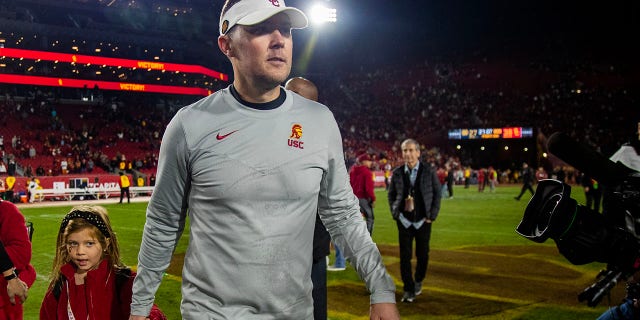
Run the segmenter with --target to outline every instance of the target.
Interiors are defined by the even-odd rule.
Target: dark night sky
[[[460,52],[469,52],[480,50],[508,55],[510,50],[540,51],[547,50],[562,50],[565,56],[592,55],[615,60],[638,55],[636,42],[638,38],[639,3],[631,0],[590,3],[583,1],[572,1],[446,0],[438,1],[432,0],[406,1],[360,0],[356,1],[332,0],[327,4],[338,8],[338,24],[319,30],[319,40],[314,53],[313,64],[321,64],[326,61],[348,63],[395,63]],[[316,27],[294,32],[298,53]],[[287,5],[294,5],[304,10],[312,2],[308,0],[288,0]]]
[[[565,0],[389,0],[286,0],[286,4],[307,11],[313,3],[320,2],[338,9],[338,23],[321,27],[311,26],[307,29],[294,31],[294,58],[298,59],[314,34],[318,36],[309,65],[312,72],[323,70],[330,64],[341,69],[353,67],[415,63],[439,57],[474,55],[488,57],[533,54],[562,59],[585,58],[592,61],[608,62],[631,61],[637,66],[640,12],[640,3],[636,0],[615,0],[598,2]],[[223,0],[172,0],[178,3],[190,2],[206,6],[216,24]],[[210,38],[217,39],[217,33],[213,29]],[[220,53],[218,59],[225,59]]]

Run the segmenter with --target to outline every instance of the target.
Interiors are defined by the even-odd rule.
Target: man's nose
[[[280,30],[276,28],[271,33],[272,38],[273,36],[273,42],[272,47],[283,47],[285,42],[286,37],[284,36]]]

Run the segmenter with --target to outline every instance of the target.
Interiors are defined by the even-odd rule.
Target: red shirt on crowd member
[[[352,186],[353,191],[357,198],[369,199],[370,201],[375,202],[376,198],[374,191],[374,176],[372,172],[367,165],[363,164],[364,161],[372,161],[367,155],[358,157],[358,164],[352,166],[349,173],[350,177],[350,181]]]
[[[535,177],[537,181],[543,180],[548,178],[548,175],[546,171],[541,167],[539,167],[537,171],[535,173]]]
[[[445,169],[443,168],[439,168],[436,173],[439,181],[441,185],[444,185],[447,177],[447,173]]]

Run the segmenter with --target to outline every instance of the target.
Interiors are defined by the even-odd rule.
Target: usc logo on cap
[[[221,30],[222,34],[226,34],[226,33],[228,30],[229,22],[228,20],[224,20],[222,26]]]
[[[299,141],[302,137],[303,132],[302,127],[300,124],[293,124],[291,130],[291,134],[288,140],[288,145],[295,148],[304,149],[303,145],[304,141]]]
[[[279,0],[268,0],[273,6],[280,7],[280,5]]]

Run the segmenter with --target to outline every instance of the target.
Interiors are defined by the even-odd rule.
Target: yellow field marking
[[[182,282],[182,277],[180,276],[173,275],[165,272],[163,278],[166,279],[175,281]],[[132,271],[137,272],[137,265],[131,267]]]
[[[429,291],[433,291],[446,294],[459,296],[476,298],[480,299],[493,301],[500,302],[505,302],[522,305],[526,304],[537,303],[537,301],[524,300],[511,298],[500,296],[491,295],[462,291],[443,288],[438,287],[428,286],[426,289]]]
[[[584,269],[584,266],[573,265],[556,259],[552,256],[531,253],[521,254],[510,254],[498,252],[491,252],[479,250],[466,249],[467,247],[457,247],[459,248],[449,250],[437,249],[441,251],[459,252],[498,257],[517,259],[527,258],[555,265],[559,267],[571,270],[581,275],[580,279],[590,281],[594,280],[595,276],[595,272],[589,271]],[[553,283],[565,283],[579,280],[575,279],[571,281],[555,280],[540,276],[527,276],[522,275],[510,278],[515,278],[531,280],[541,280]],[[480,273],[488,273],[491,268],[489,267],[480,267],[464,266],[465,269],[477,270]],[[453,267],[461,267],[457,264],[439,262],[431,259],[430,264],[446,266],[450,268]]]
[[[368,316],[356,316],[350,313],[344,312],[338,312],[330,310],[328,310],[328,312],[330,316],[327,318],[331,319],[335,319],[335,318],[339,319],[360,320],[367,320],[371,318]]]
[[[175,281],[182,282],[182,278],[183,277],[174,275],[166,273],[165,273],[163,278]]]

